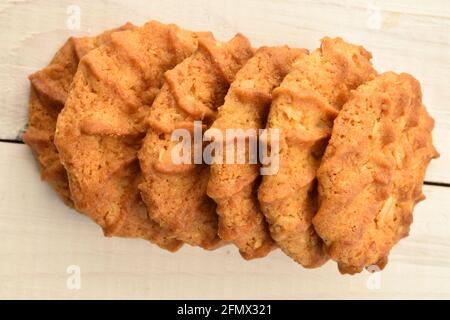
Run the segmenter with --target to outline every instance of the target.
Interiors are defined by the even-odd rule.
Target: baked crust
[[[259,165],[249,163],[249,137],[245,142],[244,150],[238,150],[246,156],[246,164],[211,164],[210,169],[210,175],[207,192],[217,203],[217,212],[219,216],[219,234],[222,239],[233,242],[239,249],[241,255],[246,259],[252,259],[266,256],[274,247],[274,242],[271,238],[263,215],[259,208],[256,191],[259,174]],[[290,69],[293,61],[301,54],[307,54],[306,50],[285,47],[266,47],[260,48],[238,73],[227,94],[224,105],[219,108],[218,117],[210,128],[219,129],[226,138],[226,129],[255,129],[258,135],[258,129],[265,128],[265,124],[272,99],[272,92],[281,82]],[[235,161],[238,154],[237,146],[235,144],[234,149]],[[224,142],[223,155],[225,159],[226,151]],[[258,158],[257,153],[254,157]]]
[[[166,25],[153,21],[139,28],[111,34],[111,41],[90,52],[81,59],[64,108],[58,118],[55,140],[62,162],[68,173],[70,187],[75,206],[79,210],[87,214],[102,227],[106,236],[137,237],[147,239],[168,250],[176,250],[181,246],[181,242],[175,239],[169,231],[159,227],[157,223],[149,219],[137,187],[140,179],[140,170],[136,155],[146,131],[144,121],[152,103],[162,85],[164,72],[172,68],[192,53],[197,48],[197,34],[181,29],[174,25]]]
[[[58,51],[47,67],[30,75],[29,79],[31,84],[29,102],[29,120],[27,129],[23,136],[23,140],[32,150],[40,166],[41,178],[49,183],[60,195],[68,206],[74,207],[70,192],[67,174],[59,158],[58,151],[53,143],[57,117],[63,107],[80,59],[91,50],[108,41],[112,32],[122,30],[133,29],[133,25],[129,23],[119,28],[107,31],[95,37],[69,38],[63,46]]]
[[[161,225],[173,231],[179,239],[191,245],[211,249],[220,245],[220,239],[217,234],[217,218],[215,202],[207,196],[206,191],[209,175],[209,167],[204,164],[174,164],[171,158],[171,150],[178,142],[171,141],[171,133],[177,128],[192,129],[194,120],[202,120],[206,130],[216,116],[216,108],[222,104],[230,84],[234,79],[236,73],[253,54],[250,44],[244,36],[239,34],[226,43],[216,41],[210,34],[199,38],[199,49],[190,57],[173,69],[167,72],[165,76],[166,81],[152,107],[148,119],[149,129],[145,138],[139,157],[144,179],[140,186],[142,196],[148,208],[150,216]]]
[[[432,143],[432,131],[434,122],[427,112],[421,101],[422,95],[419,82],[408,74],[388,72],[359,87],[345,105],[335,121],[332,136],[318,171],[320,208],[313,221],[315,228],[326,244],[327,251],[331,258],[337,261],[341,273],[356,273],[371,265],[376,265],[381,269],[385,266],[390,249],[402,238],[408,235],[410,225],[413,219],[412,213],[414,205],[425,198],[422,192],[422,186],[426,168],[432,158],[436,158],[438,154]]]
[[[272,237],[286,254],[305,267],[311,268],[320,266],[328,259],[322,247],[322,241],[315,232],[311,222],[317,208],[315,179],[324,149],[331,133],[333,121],[352,90],[373,76],[375,72],[370,62],[371,54],[362,47],[346,43],[340,38],[323,38],[321,48],[311,54],[300,56],[293,65],[293,69],[285,78],[278,89],[274,89],[274,97],[268,119],[267,128],[280,128],[279,155],[279,170],[277,174],[264,176],[258,194],[262,210],[269,224]]]

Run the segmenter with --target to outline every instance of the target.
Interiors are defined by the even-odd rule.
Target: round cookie
[[[176,250],[183,244],[174,238],[170,232],[162,228],[149,218],[137,187],[140,181],[140,172],[137,153],[147,129],[144,121],[152,103],[162,85],[164,72],[172,68],[194,52],[197,46],[197,34],[181,29],[174,25],[166,25],[153,21],[141,27],[125,31],[112,33],[110,41],[85,55],[81,60],[64,107],[58,118],[55,136],[55,144],[59,152],[61,160],[67,171],[73,200],[76,208],[88,215],[103,228],[106,236],[137,237],[147,239],[168,250]]]
[[[133,28],[132,24],[127,24],[117,29],[107,31],[95,37],[69,38],[65,44],[58,51],[47,67],[28,76],[31,83],[29,103],[29,120],[27,129],[23,136],[24,142],[29,145],[39,163],[42,179],[48,182],[60,195],[66,204],[73,207],[66,171],[61,163],[57,149],[53,143],[57,117],[63,107],[80,59],[89,51],[108,41],[111,32]]]
[[[233,163],[211,164],[207,191],[209,196],[213,198],[217,204],[217,212],[219,216],[219,234],[222,239],[233,242],[239,249],[241,255],[246,259],[252,259],[266,256],[274,247],[274,242],[271,238],[263,215],[259,208],[256,191],[260,168],[258,164],[248,163],[250,149],[248,144],[250,137],[246,137],[246,141],[243,150],[239,150],[234,144],[235,161],[239,152],[243,152],[247,158],[245,164]],[[238,73],[227,94],[224,105],[218,108],[218,116],[210,128],[220,130],[225,139],[227,129],[242,130],[254,129],[255,141],[259,134],[258,130],[265,127],[265,123],[272,98],[272,92],[281,82],[290,69],[293,61],[301,54],[305,54],[307,50],[293,49],[285,47],[266,47],[260,48]],[[223,157],[226,157],[226,146],[224,142],[235,142],[235,138],[231,140],[217,141],[223,143]]]
[[[333,126],[333,121],[352,90],[374,76],[375,72],[370,62],[371,54],[362,47],[346,43],[340,38],[323,38],[320,49],[309,55],[302,55],[293,63],[293,69],[285,78],[278,89],[274,90],[272,103],[267,122],[267,129],[280,129],[279,150],[279,170],[277,174],[263,176],[258,196],[262,210],[269,224],[272,237],[286,254],[305,267],[311,268],[321,266],[328,258],[322,247],[322,241],[315,232],[311,222],[316,210],[316,172]],[[270,149],[271,141],[267,141]]]
[[[230,84],[234,79],[236,73],[253,54],[250,44],[244,36],[238,34],[232,39],[225,43],[217,41],[211,36],[199,38],[199,49],[190,57],[165,74],[166,81],[152,107],[148,117],[149,129],[139,153],[139,157],[143,175],[143,181],[140,186],[142,196],[153,219],[174,232],[179,239],[193,246],[200,246],[206,249],[214,249],[221,243],[217,233],[218,225],[215,202],[206,195],[209,172],[209,167],[201,162],[199,164],[189,163],[175,164],[172,158],[172,150],[179,143],[171,139],[172,132],[178,128],[184,128],[192,132],[195,120],[201,120],[204,127],[208,127],[216,116],[216,109],[222,104]],[[190,151],[194,153],[195,146]]]
[[[433,145],[431,132],[435,123],[422,104],[420,84],[411,75],[388,72],[381,75],[369,82],[359,87],[345,105],[335,121],[331,138],[318,173],[320,209],[313,220],[314,227],[324,242],[331,258],[337,261],[340,272],[351,274],[361,272],[364,267],[376,265],[381,269],[385,266],[390,249],[402,238],[408,235],[410,225],[413,219],[412,212],[416,203],[424,199],[422,188],[425,171],[431,159],[436,158],[438,154]]]

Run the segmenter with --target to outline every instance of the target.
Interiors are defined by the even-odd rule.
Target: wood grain
[[[67,208],[47,185],[39,181],[37,165],[25,145],[0,142],[0,298],[175,298],[179,299],[212,298],[262,298],[285,299],[316,298],[450,298],[450,236],[449,227],[450,187],[425,186],[426,200],[418,205],[410,236],[393,249],[387,269],[375,275],[365,273],[352,277],[339,275],[333,262],[315,270],[304,270],[277,250],[264,259],[248,262],[241,259],[235,248],[228,246],[211,253],[187,246],[174,255],[140,240],[107,239],[89,219]],[[0,139],[19,140],[27,121],[28,86],[27,75],[45,66],[59,46],[71,35],[94,34],[129,21],[139,25],[150,19],[176,23],[194,30],[212,30],[220,40],[241,32],[250,38],[254,46],[283,44],[314,49],[323,35],[340,36],[349,41],[362,44],[373,53],[375,65],[380,72],[390,70],[409,72],[421,81],[426,105],[436,120],[434,139],[442,158],[432,162],[426,177],[426,181],[450,184],[450,92],[447,87],[450,76],[450,7],[445,0],[351,1],[327,0],[316,1],[268,0],[189,1],[167,0],[138,1],[42,0],[7,0],[0,3]],[[67,268],[74,265],[81,269],[81,290],[67,289]],[[71,6],[75,3],[80,9],[80,30],[68,28]]]
[[[67,37],[74,35],[94,34],[104,29],[117,26],[129,20],[138,25],[153,18],[165,22],[173,22],[194,30],[211,30],[220,38],[224,39],[239,31],[247,35],[255,46],[283,44],[314,49],[319,45],[319,39],[324,36],[341,36],[350,41],[361,44],[373,52],[375,65],[379,71],[395,70],[409,72],[418,78],[423,86],[424,100],[437,122],[434,134],[436,145],[441,154],[441,158],[433,162],[427,173],[426,180],[432,182],[450,183],[450,142],[447,138],[450,134],[450,93],[447,82],[450,76],[450,8],[444,0],[420,1],[403,0],[399,1],[294,1],[258,0],[242,1],[238,0],[218,1],[197,0],[186,2],[174,0],[132,1],[101,1],[79,0],[75,2],[80,9],[80,30],[70,28],[73,1],[14,1],[8,0],[0,5],[0,28],[4,31],[0,35],[0,139],[20,140],[27,121],[28,75],[46,65],[54,53]]]
[[[103,237],[101,230],[86,217],[67,208],[47,185],[39,180],[37,168],[27,147],[19,144],[0,143],[0,175],[2,179],[0,186],[0,299],[9,298],[165,298],[188,299],[206,298],[227,299],[251,298],[255,299],[360,298],[450,298],[450,235],[448,231],[450,199],[450,188],[426,186],[425,193],[428,199],[417,206],[410,237],[401,241],[393,250],[387,269],[375,275],[366,272],[353,277],[340,275],[334,263],[330,262],[320,269],[308,270],[301,268],[278,250],[263,259],[245,262],[232,245],[212,252],[186,246],[174,254],[166,252],[144,241]],[[79,266],[81,271],[81,290],[67,290],[66,282],[69,276],[66,272],[70,265]]]

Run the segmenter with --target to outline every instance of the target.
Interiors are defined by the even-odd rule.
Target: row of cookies
[[[414,204],[423,198],[421,187],[426,166],[437,153],[431,142],[432,121],[421,102],[420,84],[409,75],[389,73],[378,75],[372,66],[370,52],[339,39],[323,38],[321,47],[312,53],[287,47],[265,47],[255,50],[244,36],[238,34],[227,42],[218,42],[210,32],[194,32],[152,21],[139,28],[129,24],[94,37],[72,38],[61,48],[47,67],[31,75],[30,112],[29,126],[23,138],[32,149],[40,164],[42,177],[60,193],[67,204],[86,214],[103,228],[105,235],[146,239],[173,252],[185,243],[211,250],[232,241],[245,259],[265,257],[276,245],[304,267],[319,267],[330,257],[338,262],[341,272],[354,273],[374,263],[382,268],[393,245],[408,232]],[[170,138],[175,129],[193,130],[195,120],[201,120],[205,131],[210,127],[224,132],[227,128],[255,129],[280,128],[279,170],[277,174],[260,177],[258,164],[173,164],[171,151],[176,143]]]

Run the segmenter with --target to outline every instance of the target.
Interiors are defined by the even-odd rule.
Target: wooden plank
[[[445,0],[415,1],[404,0],[400,1],[313,1],[241,0],[217,1],[197,0],[186,2],[167,0],[141,1],[137,0],[97,2],[88,0],[78,0],[74,8],[71,0],[57,1],[8,1],[0,3],[0,28],[8,31],[0,33],[0,139],[19,139],[27,122],[28,74],[45,66],[53,54],[69,35],[94,34],[104,29],[119,25],[129,20],[137,24],[153,19],[176,23],[195,30],[211,30],[220,38],[225,39],[237,31],[247,35],[255,46],[285,44],[313,49],[318,46],[320,38],[326,35],[341,36],[350,41],[362,44],[373,52],[375,64],[379,71],[393,70],[410,72],[422,82],[425,101],[437,123],[434,135],[437,148],[442,154],[440,159],[433,162],[427,174],[426,181],[450,183],[450,171],[447,167],[450,160],[450,111],[450,93],[447,82],[450,76],[450,8]],[[80,28],[73,30],[73,19],[77,6],[80,11]]]
[[[366,272],[356,276],[343,276],[338,273],[334,263],[330,262],[320,269],[304,270],[277,250],[264,259],[249,262],[241,259],[235,248],[230,246],[211,252],[186,246],[173,255],[141,240],[103,238],[101,231],[86,217],[67,208],[46,184],[39,181],[37,167],[27,147],[20,144],[0,143],[0,175],[3,179],[0,188],[0,298],[175,298],[179,299],[218,298],[289,299],[324,298],[450,298],[450,235],[448,231],[450,199],[450,188],[425,186],[425,193],[428,199],[418,205],[410,237],[401,241],[394,249],[390,257],[390,262],[384,271],[375,275]],[[69,266],[79,266],[81,274],[81,288],[77,290],[67,288],[68,278],[74,274],[67,274]]]

